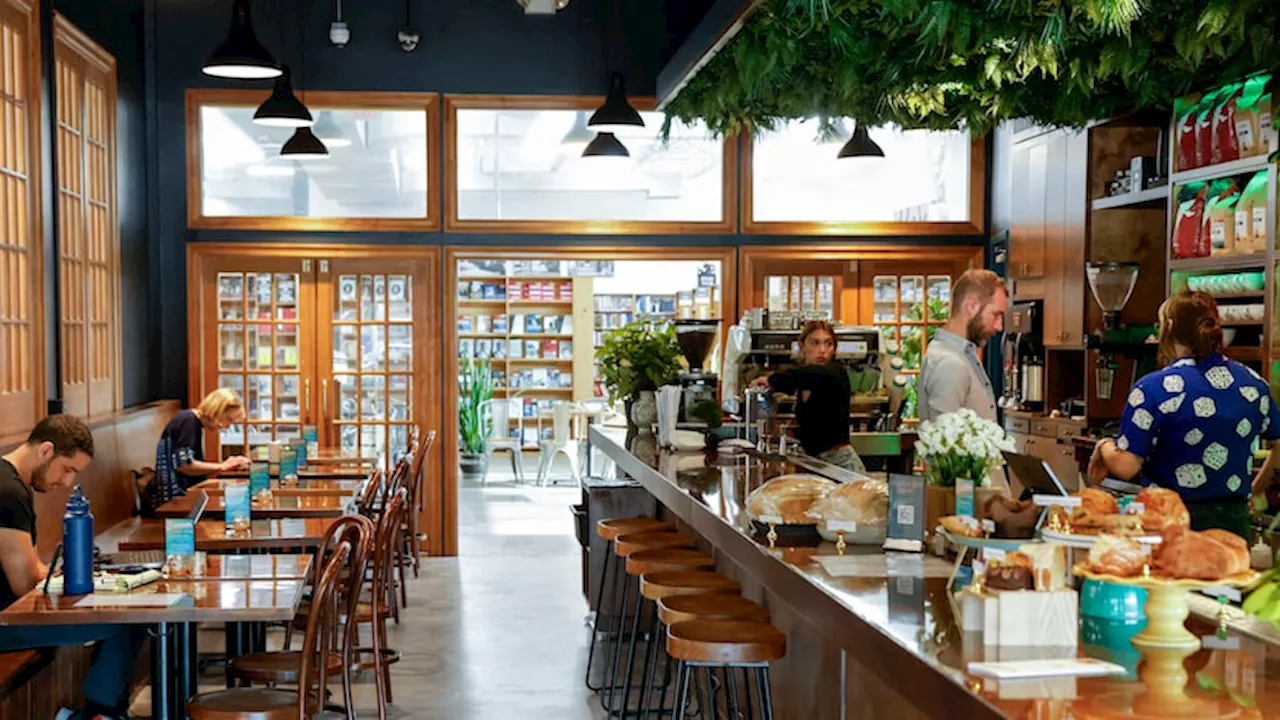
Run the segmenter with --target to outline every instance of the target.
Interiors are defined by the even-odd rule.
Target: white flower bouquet
[[[989,472],[1003,463],[1002,451],[1013,451],[1013,444],[1001,426],[994,422],[981,418],[971,409],[964,408],[942,415],[934,422],[925,421],[920,424],[916,446],[916,451],[925,458],[926,474],[932,484],[952,488],[958,478],[970,478],[980,487],[989,485]]]

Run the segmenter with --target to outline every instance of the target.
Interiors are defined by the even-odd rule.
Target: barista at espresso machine
[[[874,365],[876,348],[869,339],[845,340],[846,333],[838,331],[825,321],[815,320],[805,323],[799,332],[796,349],[792,355],[793,366],[751,379],[750,387],[767,388],[776,393],[795,396],[795,435],[805,454],[836,466],[857,472],[866,472],[865,466],[850,443],[850,403],[853,391],[850,374],[852,357],[841,359],[840,346],[847,344],[858,346],[845,354],[856,355],[867,364]],[[869,372],[858,370],[859,384],[867,377],[870,385],[879,387],[879,370],[875,368]],[[753,345],[763,333],[753,333]]]

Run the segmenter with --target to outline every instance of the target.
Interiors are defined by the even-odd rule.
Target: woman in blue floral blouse
[[[1097,443],[1090,465],[1089,478],[1096,483],[1109,475],[1127,481],[1144,475],[1144,481],[1177,491],[1189,509],[1193,529],[1221,528],[1251,538],[1249,501],[1251,493],[1264,490],[1277,456],[1273,453],[1255,480],[1251,478],[1252,446],[1256,439],[1275,440],[1280,437],[1280,417],[1266,382],[1255,371],[1222,355],[1223,337],[1216,301],[1204,292],[1183,292],[1168,299],[1160,308],[1160,356],[1166,367],[1140,378],[1130,392],[1117,436]]]

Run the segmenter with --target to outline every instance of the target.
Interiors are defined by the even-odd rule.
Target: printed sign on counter
[[[925,533],[924,523],[925,513],[925,479],[921,476],[890,473],[888,477],[889,499],[889,520],[884,548],[888,550],[897,550],[913,552],[922,552]]]
[[[958,478],[955,485],[956,499],[956,514],[963,517],[974,517],[975,513],[975,484],[972,479],[962,478]]]

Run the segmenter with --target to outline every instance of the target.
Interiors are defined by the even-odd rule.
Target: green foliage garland
[[[765,0],[740,31],[666,107],[667,120],[702,121],[717,135],[756,129],[772,130],[789,119],[850,117],[872,126],[891,122],[907,128],[966,128],[981,134],[1006,118],[1028,118],[1044,126],[1075,126],[1134,108],[1167,108],[1180,94],[1217,85],[1256,70],[1280,67],[1280,49],[1275,42],[1280,15],[1274,0]]]

